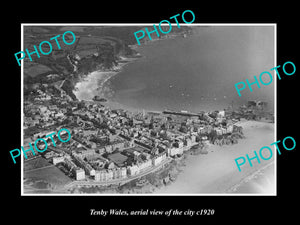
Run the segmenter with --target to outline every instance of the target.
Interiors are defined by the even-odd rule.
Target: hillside
[[[49,40],[50,38],[63,33],[67,30],[73,31],[76,36],[76,42],[71,45],[64,44],[60,36],[58,39],[61,49],[58,48],[54,40],[51,41],[53,49],[50,55],[44,55],[40,54],[40,59],[34,53],[32,56],[33,61],[30,61],[28,57],[24,58],[25,65],[24,63],[25,83],[27,76],[35,77],[39,75],[55,73],[67,75],[71,73],[82,73],[91,72],[86,68],[95,67],[101,65],[105,68],[108,69],[116,63],[117,58],[121,55],[133,56],[135,52],[128,48],[128,44],[131,44],[127,37],[131,33],[130,30],[136,30],[136,28],[126,29],[127,34],[122,34],[122,32],[114,32],[110,29],[106,29],[106,27],[78,27],[38,26],[24,26],[24,49],[28,48],[29,52],[33,51],[33,45],[38,46],[40,42]],[[78,72],[74,71],[74,67],[68,58],[68,56],[79,59],[78,68]],[[46,53],[47,50],[45,44],[43,48]],[[124,40],[120,39],[125,36]]]
[[[73,84],[75,79],[96,70],[109,70],[118,65],[121,56],[130,57],[135,57],[137,52],[128,46],[136,44],[136,40],[133,33],[143,28],[136,26],[24,26],[24,49],[28,48],[29,53],[34,50],[33,45],[38,46],[43,41],[49,41],[52,45],[52,52],[48,55],[41,54],[39,59],[36,54],[31,55],[33,62],[27,56],[24,60],[24,94],[29,93],[36,83],[40,84],[68,80],[62,88],[73,98],[72,94]],[[72,31],[76,37],[75,43],[71,45],[66,45],[63,41],[61,35],[66,31]],[[50,41],[50,38],[57,36],[59,33],[61,36],[57,39],[62,49],[58,49],[54,40]],[[183,27],[180,29],[172,29],[173,34],[185,32],[189,27]],[[43,45],[43,51],[48,52],[47,45]]]

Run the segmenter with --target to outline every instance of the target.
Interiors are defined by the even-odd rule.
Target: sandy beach
[[[115,72],[108,72],[96,71],[91,73],[85,77],[75,85],[75,90],[74,88],[73,92],[77,98],[77,99],[82,100],[92,100],[92,98],[96,95],[103,96],[104,87],[104,83],[109,79],[117,73]]]
[[[185,168],[183,170],[178,176],[175,182],[156,190],[154,194],[215,194],[232,193],[236,191],[240,185],[247,185],[251,179],[256,178],[261,171],[267,168],[269,176],[273,176],[268,181],[274,181],[274,154],[271,159],[266,161],[262,160],[260,164],[255,160],[252,161],[254,167],[250,167],[248,162],[241,167],[241,172],[239,172],[235,163],[234,159],[241,156],[249,155],[249,157],[254,156],[253,150],[259,151],[262,146],[268,146],[274,142],[274,124],[254,121],[245,121],[238,124],[244,128],[245,139],[240,139],[238,144],[222,146],[211,145],[208,149],[208,154],[204,155],[189,155],[187,159]],[[260,185],[260,190],[255,193],[259,194],[275,194],[274,184],[269,184],[265,186]]]
[[[121,57],[121,61],[118,64],[118,65],[113,68],[109,71],[100,71],[102,70],[92,72],[86,76],[81,79],[80,81],[76,83],[75,88],[73,92],[78,100],[82,100],[91,101],[95,95],[97,95],[104,98],[109,98],[112,94],[110,89],[106,84],[109,80],[110,79],[121,71],[124,66],[136,60],[138,58],[129,58]],[[105,104],[114,106],[113,102],[109,101]]]

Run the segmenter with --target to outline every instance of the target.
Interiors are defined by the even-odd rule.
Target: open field
[[[50,190],[63,188],[63,186],[71,182],[72,180],[64,174],[64,173],[54,166],[52,167],[42,168],[42,169],[34,171],[26,172],[25,170],[24,175],[24,193],[30,192],[31,188],[35,188],[46,191],[50,189]]]
[[[51,165],[47,160],[41,157],[39,157],[28,161],[24,161],[24,171],[27,171],[39,168],[44,167]]]
[[[26,62],[26,64],[29,63],[28,64],[24,69],[24,73],[30,76],[33,76],[34,77],[38,75],[43,74],[47,72],[52,72],[53,70],[47,66],[45,65],[31,62]]]

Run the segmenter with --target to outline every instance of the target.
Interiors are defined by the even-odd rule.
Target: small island
[[[101,97],[97,95],[96,94],[93,98],[94,101],[105,102],[107,102],[107,99]]]

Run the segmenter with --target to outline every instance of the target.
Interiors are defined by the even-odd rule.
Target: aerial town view
[[[254,93],[249,92],[240,97],[235,93],[234,84],[240,81],[242,76],[252,76],[272,66],[274,61],[273,27],[217,27],[183,26],[179,29],[174,28],[171,33],[152,40],[143,39],[138,47],[133,33],[142,28],[135,26],[89,26],[25,25],[23,33],[24,47],[33,50],[32,46],[66,31],[71,31],[77,36],[74,44],[68,45],[61,41],[60,48],[53,44],[52,52],[48,55],[31,55],[32,59],[24,58],[23,83],[23,145],[26,150],[37,138],[43,138],[49,142],[47,151],[35,155],[28,153],[22,164],[23,194],[30,194],[185,194],[274,193],[274,164],[273,160],[263,162],[252,167],[244,165],[242,173],[237,170],[234,159],[274,141],[274,86],[271,85]],[[56,147],[51,146],[52,141],[48,134],[59,131],[62,127],[71,131],[71,140],[65,143],[57,141],[58,136],[54,135]],[[232,31],[240,35],[240,41],[231,36]]]

